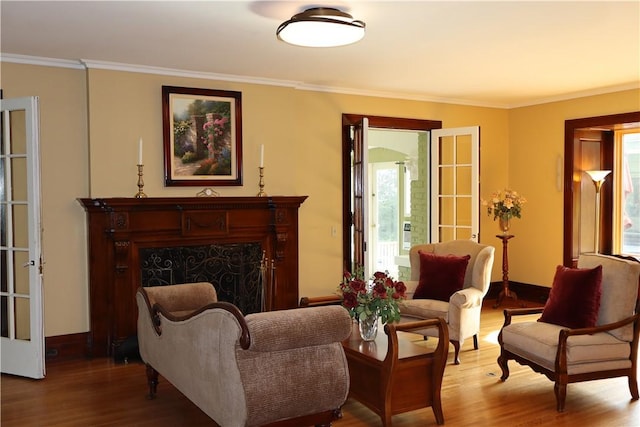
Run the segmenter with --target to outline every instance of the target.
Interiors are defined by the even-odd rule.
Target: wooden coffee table
[[[438,425],[445,423],[441,403],[441,389],[443,374],[447,360],[449,343],[447,326],[444,320],[440,318],[399,324],[386,325],[384,334],[380,329],[376,341],[366,342],[361,339],[355,322],[350,337],[342,343],[348,363],[350,375],[350,385],[349,396],[359,401],[381,417],[383,426],[388,427],[392,426],[392,415],[431,406]],[[435,349],[410,341],[409,334],[401,332],[427,328],[434,327],[439,330],[438,344]]]

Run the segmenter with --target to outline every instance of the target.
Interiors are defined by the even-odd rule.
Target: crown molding
[[[583,91],[570,92],[552,97],[542,98],[519,104],[512,104],[507,108],[516,108],[539,105],[554,102],[566,101],[584,97],[602,95],[629,90],[635,90],[640,89],[640,81],[619,85],[609,86],[591,89]]]
[[[87,69],[100,69],[162,75],[191,78],[236,82],[286,87],[295,88],[298,83],[294,81],[279,80],[250,76],[233,75],[185,70],[169,68],[139,65],[87,59],[81,59],[81,61]]]
[[[583,97],[600,95],[628,90],[640,89],[640,82],[632,82],[627,84],[597,88],[584,91],[571,92],[553,97],[542,98],[520,103],[509,104],[493,103],[413,94],[316,85],[295,81],[263,78],[259,77],[212,73],[169,68],[86,59],[70,60],[3,53],[0,52],[0,62],[7,62],[77,69],[100,69],[161,75],[252,84],[275,86],[309,91],[407,100],[503,109],[509,109],[525,107],[570,100]]]
[[[0,52],[0,62],[18,63],[23,64],[67,68],[78,69],[85,69],[84,65],[79,61],[54,58],[30,56]]]

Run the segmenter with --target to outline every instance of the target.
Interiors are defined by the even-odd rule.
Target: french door
[[[1,278],[0,297],[1,328],[0,345],[1,352],[0,367],[1,372],[38,379],[45,377],[42,284],[39,145],[39,110],[37,97],[0,100],[1,119],[0,126],[1,135],[0,148],[0,274]]]
[[[445,129],[436,129],[431,132],[431,196],[432,200],[431,219],[431,242],[441,242],[459,239],[470,239],[478,242],[479,224],[479,126]]]

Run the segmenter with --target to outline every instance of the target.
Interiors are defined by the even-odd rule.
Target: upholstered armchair
[[[501,380],[505,381],[509,377],[508,360],[514,360],[544,375],[554,382],[557,412],[564,412],[568,383],[626,376],[633,401],[639,398],[637,381],[638,345],[640,322],[638,289],[640,284],[640,263],[611,256],[595,254],[586,254],[579,257],[577,269],[570,269],[561,266],[557,268],[550,294],[545,306],[536,308],[506,309],[504,313],[505,321],[499,336],[501,352],[497,362],[502,370]],[[541,314],[540,319],[514,322],[518,316]]]
[[[489,290],[495,249],[491,246],[483,245],[470,240],[455,240],[440,243],[416,245],[411,248],[409,256],[411,269],[410,280],[405,282],[407,289],[407,298],[399,303],[401,322],[443,317],[448,325],[449,338],[454,347],[454,364],[460,364],[459,351],[465,339],[473,337],[474,349],[478,349],[478,334],[480,330],[480,317],[483,299]],[[433,336],[433,330],[418,331],[426,336]]]
[[[351,320],[346,310],[340,306],[307,308],[257,313],[245,316],[232,304],[217,301],[215,289],[209,282],[141,288],[137,290],[138,320],[138,336],[141,356],[146,365],[151,398],[157,394],[158,372],[218,424],[225,427],[256,426],[330,426],[332,421],[340,416],[340,408],[347,398],[349,386],[349,372],[341,341],[350,336]]]

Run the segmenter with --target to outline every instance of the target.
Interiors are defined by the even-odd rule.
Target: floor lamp
[[[585,171],[591,178],[595,186],[596,190],[595,207],[595,253],[599,253],[600,222],[600,197],[601,187],[604,182],[607,175],[612,172],[609,170],[589,170]]]

